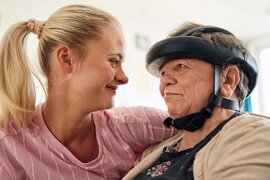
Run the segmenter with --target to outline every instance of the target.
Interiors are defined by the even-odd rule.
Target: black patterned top
[[[157,179],[167,180],[180,179],[180,175],[181,177],[183,175],[178,174],[179,171],[182,166],[183,160],[189,153],[193,148],[188,149],[178,152],[177,151],[178,148],[180,144],[181,140],[180,140],[173,145],[169,147],[165,147],[162,154],[158,160],[147,170],[138,175],[135,179],[136,180],[141,180],[150,179],[159,180]],[[189,180],[193,179],[193,171],[189,169],[186,174]]]

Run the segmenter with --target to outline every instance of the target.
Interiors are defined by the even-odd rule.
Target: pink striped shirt
[[[133,165],[136,158],[147,146],[157,143],[171,136],[176,132],[171,129],[168,129],[163,126],[162,121],[167,115],[166,113],[153,108],[139,107],[121,107],[112,109],[100,111],[92,113],[96,128],[96,134],[99,147],[99,156],[94,160],[87,163],[82,163],[64,146],[52,135],[46,125],[42,116],[41,107],[37,112],[28,128],[24,129],[12,124],[6,133],[0,131],[0,179],[7,180],[11,179],[16,180],[36,179],[41,180],[68,180],[89,179],[93,180],[104,179],[121,179]]]

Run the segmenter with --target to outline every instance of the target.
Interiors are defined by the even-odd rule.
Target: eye
[[[160,71],[160,76],[162,77],[165,73],[164,69],[163,71]]]
[[[120,60],[116,58],[113,58],[109,60],[111,64],[112,67],[115,68],[116,68],[120,61]]]
[[[178,64],[176,67],[177,72],[179,70],[181,70],[187,68],[187,66],[183,64]]]

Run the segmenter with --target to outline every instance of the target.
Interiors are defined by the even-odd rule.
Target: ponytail
[[[26,54],[26,50],[25,46],[27,37],[29,33],[28,29],[27,22],[23,22],[12,25],[5,34],[0,44],[0,127],[5,128],[10,122],[14,122],[23,127],[27,126],[31,120],[34,114],[35,110],[35,91],[34,80],[32,76],[31,70],[28,58]]]

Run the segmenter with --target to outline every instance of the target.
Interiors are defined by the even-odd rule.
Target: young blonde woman
[[[12,26],[6,33],[1,41],[0,54],[0,96],[1,100],[0,119],[1,126],[0,137],[0,175],[1,179],[101,179],[121,179],[132,166],[135,160],[147,146],[159,142],[173,135],[172,129],[165,129],[162,124],[162,120],[168,115],[156,109],[143,107],[118,108],[110,109],[113,105],[113,98],[116,94],[118,86],[127,83],[128,79],[123,71],[122,66],[124,55],[124,42],[119,22],[111,15],[99,9],[84,5],[69,5],[58,10],[48,18],[46,22],[31,20],[18,23]],[[35,107],[35,91],[32,72],[27,59],[25,44],[27,37],[31,32],[37,35],[39,40],[38,56],[41,68],[47,80],[47,94],[45,102]]]

